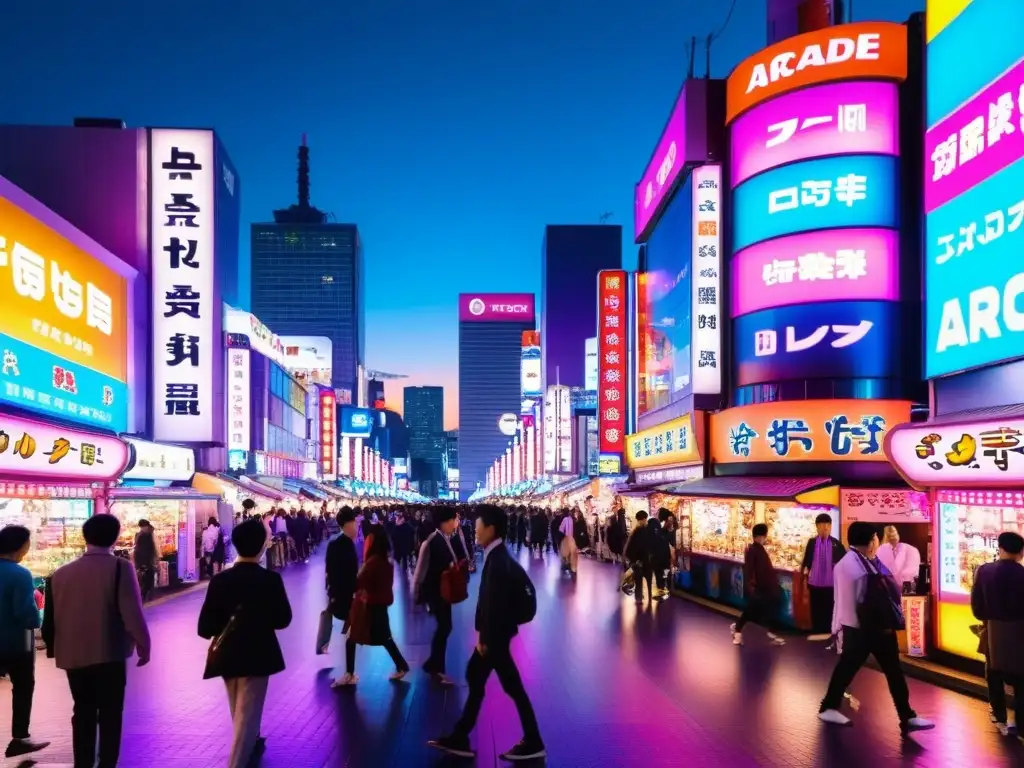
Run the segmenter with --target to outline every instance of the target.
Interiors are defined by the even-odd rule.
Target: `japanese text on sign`
[[[127,445],[117,438],[100,435],[91,436],[86,433],[11,416],[3,416],[0,420],[0,474],[11,474],[28,477],[44,476],[104,480],[118,476],[125,467],[129,455]]]
[[[599,356],[598,409],[600,448],[601,453],[623,453],[626,423],[626,411],[628,407],[627,372],[627,272],[620,270],[599,271],[598,278],[598,338]]]
[[[805,207],[823,208],[834,202],[851,207],[858,202],[867,199],[868,187],[866,176],[851,173],[834,180],[810,180],[802,182],[799,186],[794,186],[772,191],[769,195],[768,204],[769,215]]]
[[[630,467],[634,468],[694,462],[701,460],[697,440],[693,430],[691,416],[687,415],[627,436],[627,461]]]
[[[1024,198],[1004,209],[1000,208],[986,214],[978,220],[967,222],[959,227],[957,233],[944,233],[936,238],[937,252],[934,261],[936,265],[942,265],[953,259],[981,248],[1006,235],[1016,233],[1024,220]]]
[[[874,325],[871,321],[865,320],[856,325],[821,325],[803,338],[797,338],[796,327],[786,326],[782,352],[789,353],[803,352],[817,346],[828,338],[831,348],[842,348],[851,346],[866,337]],[[778,332],[773,329],[755,331],[754,355],[758,357],[774,355],[780,351],[778,343]]]
[[[691,346],[692,393],[718,395],[721,391],[721,277],[721,165],[707,165],[694,169],[692,182],[693,196],[693,307],[694,323]]]
[[[787,283],[821,280],[855,280],[867,276],[867,252],[863,249],[838,249],[829,253],[819,251],[802,255],[794,259],[774,259],[771,264],[763,265],[762,279],[765,286]]]
[[[780,458],[788,458],[794,450],[809,454],[814,450],[816,440],[827,441],[829,453],[837,457],[848,457],[852,455],[871,456],[881,451],[880,435],[885,431],[886,421],[881,415],[865,415],[852,422],[848,416],[840,414],[820,423],[814,423],[802,418],[787,418],[773,419],[763,435],[742,420],[728,432],[731,455],[738,457],[749,457],[751,453],[751,440],[764,439],[772,451]]]
[[[797,133],[824,127],[842,133],[861,133],[867,131],[867,104],[840,104],[836,115],[829,114],[803,118],[795,117],[770,125],[767,129],[769,135],[764,146],[769,149],[784,144],[794,137]]]

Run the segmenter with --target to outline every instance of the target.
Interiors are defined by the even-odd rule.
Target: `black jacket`
[[[329,542],[326,554],[326,578],[329,601],[329,609],[334,617],[342,621],[347,621],[356,586],[359,564],[355,543],[344,533]]]
[[[495,646],[506,645],[518,632],[518,626],[514,618],[509,614],[510,591],[513,586],[511,569],[513,561],[507,549],[503,544],[499,544],[485,558],[481,579],[475,617],[475,627],[479,634],[480,643],[486,646]]]
[[[392,534],[392,539],[395,558],[398,559],[412,554],[414,549],[415,532],[412,527],[407,521],[403,521],[403,523],[394,527]]]
[[[454,562],[452,554],[454,548],[449,546],[451,542],[446,542],[444,531],[437,530],[427,538],[421,548],[414,577],[414,595],[416,604],[430,604],[441,600],[441,575]]]
[[[655,552],[653,533],[648,525],[634,527],[626,543],[624,553],[627,561],[631,563],[640,563],[646,565],[652,565]]]
[[[984,621],[1024,622],[1024,567],[1014,561],[999,560],[980,566],[975,573],[975,580],[971,595],[972,612],[977,619]]]
[[[269,676],[284,671],[285,663],[275,631],[288,627],[292,619],[292,611],[281,576],[254,563],[241,562],[214,576],[210,583],[198,620],[198,635],[208,640],[218,636],[224,631],[233,615],[237,616],[236,623],[225,639],[218,657],[219,663],[213,666],[207,664],[203,678],[219,677],[228,678]]]
[[[812,570],[814,556],[816,546],[817,536],[809,539],[805,548],[805,552],[801,567]],[[846,548],[836,539],[832,537],[832,565],[833,567],[846,555]]]

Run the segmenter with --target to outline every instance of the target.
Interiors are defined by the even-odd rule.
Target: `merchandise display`
[[[115,549],[132,551],[139,521],[143,519],[148,520],[154,529],[154,539],[161,558],[176,554],[178,549],[178,531],[179,521],[184,521],[188,513],[189,501],[181,499],[119,500],[112,501],[109,511],[122,522],[121,532]]]
[[[35,577],[48,577],[58,568],[76,558],[85,551],[85,544],[82,534],[82,526],[92,513],[93,501],[85,499],[42,499],[0,498],[0,527],[8,525],[23,525],[31,531],[31,548],[23,564]]]

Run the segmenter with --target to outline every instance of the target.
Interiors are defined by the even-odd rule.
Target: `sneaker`
[[[454,756],[466,758],[472,758],[476,756],[476,752],[471,748],[468,738],[464,737],[458,737],[453,735],[430,740],[426,743],[429,746]]]
[[[432,673],[432,679],[438,684],[444,686],[454,686],[455,682],[450,677],[443,673]]]
[[[813,634],[808,636],[807,640],[813,642],[823,642],[827,641],[831,639],[832,635],[828,633],[822,633],[818,634]]]
[[[398,670],[388,677],[390,681],[398,682],[402,680],[408,675],[410,670],[405,669],[403,670]]]
[[[1006,723],[996,722],[995,726],[1000,735],[1006,737],[1011,735],[1011,728]]]
[[[736,623],[732,623],[729,628],[731,633],[735,633],[736,631],[737,624]]]
[[[786,643],[786,639],[768,632],[768,637],[771,643],[776,646],[784,646]]]
[[[546,750],[543,744],[539,741],[530,741],[525,739],[507,751],[501,754],[500,757],[504,761],[515,762],[532,760],[546,757]]]
[[[743,638],[742,633],[738,632],[733,632],[733,641],[732,639],[733,644],[739,646],[743,645]]]
[[[915,716],[909,720],[901,724],[901,729],[905,732],[911,732],[929,730],[935,727],[934,723],[926,719]]]
[[[331,688],[349,687],[356,685],[359,681],[358,676],[346,672],[344,675],[338,678],[331,683]]]
[[[30,754],[41,750],[49,746],[50,742],[33,741],[28,737],[23,739],[12,739],[9,744],[6,750],[5,756],[9,758]]]
[[[850,725],[852,721],[838,710],[832,709],[819,712],[818,716],[820,720],[827,723],[845,726]]]

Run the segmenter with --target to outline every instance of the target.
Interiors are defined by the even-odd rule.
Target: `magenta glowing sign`
[[[640,180],[635,186],[634,211],[635,241],[641,243],[656,216],[662,209],[673,184],[688,164],[705,162],[707,158],[707,83],[703,80],[692,80],[687,82],[678,97],[655,150]]]
[[[119,477],[129,461],[129,450],[127,444],[115,436],[94,433],[0,413],[0,477],[18,480],[63,480],[85,482],[109,482]]]
[[[895,301],[899,299],[898,264],[898,234],[895,230],[858,228],[825,230],[779,238],[754,245],[736,253],[731,261],[732,277],[731,313],[734,318],[767,309],[802,304],[870,300]]]
[[[949,116],[930,129],[925,137],[925,167],[924,194],[925,212],[929,213],[1003,169],[1024,157],[1024,58],[1002,76]]]
[[[534,294],[525,293],[482,293],[478,294],[459,294],[459,322],[533,322],[535,318]]]
[[[821,157],[851,154],[872,154],[895,155],[899,153],[898,128],[898,90],[895,84],[872,82],[855,82],[819,86],[784,95],[751,110],[734,122],[731,131],[731,157],[730,188],[735,187],[752,176],[787,163]]]

